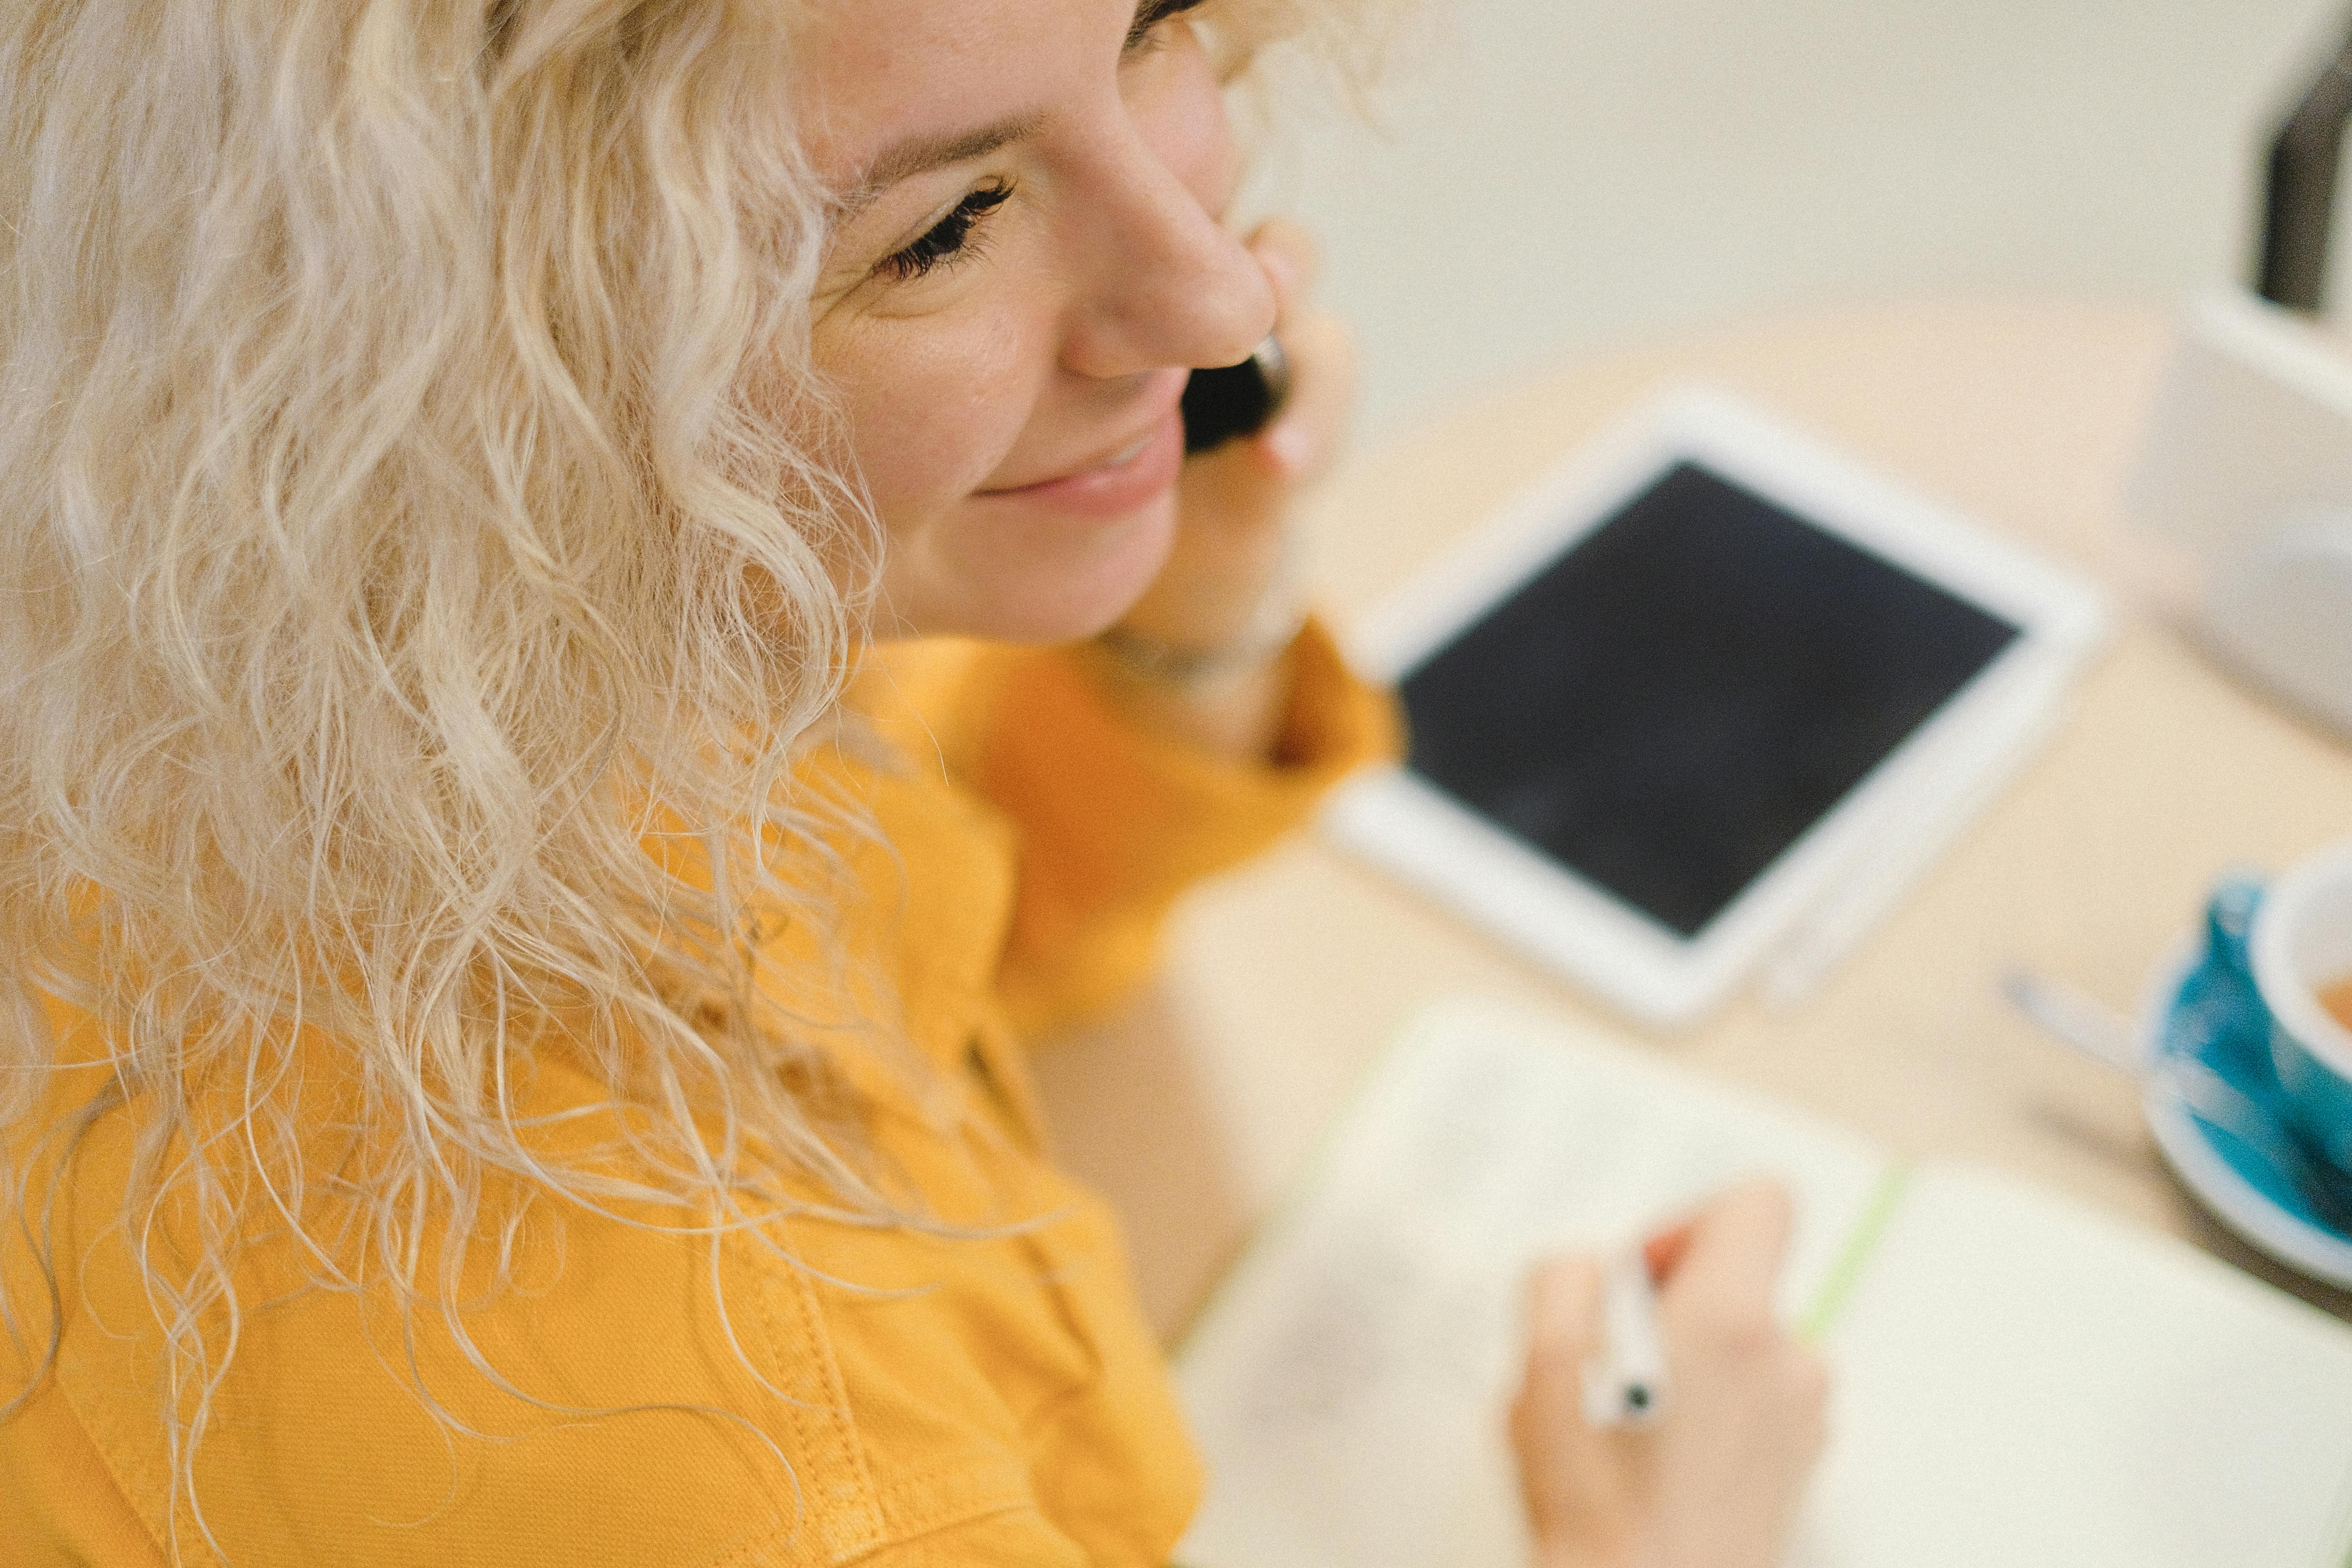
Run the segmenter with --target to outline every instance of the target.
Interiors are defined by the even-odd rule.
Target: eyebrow
[[[856,216],[890,186],[917,174],[982,156],[1034,134],[1044,121],[1043,113],[1028,112],[969,132],[945,136],[908,138],[886,149],[844,195],[839,203],[844,217]]]
[[[953,136],[909,138],[885,150],[839,199],[839,214],[844,220],[854,217],[890,186],[917,174],[982,156],[1034,134],[1043,122],[1044,114],[1033,111]],[[1160,22],[1197,8],[1204,0],[1139,0],[1122,50],[1133,50]]]

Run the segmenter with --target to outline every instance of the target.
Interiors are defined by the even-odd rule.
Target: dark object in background
[[[1207,451],[1234,437],[1253,434],[1264,427],[1280,407],[1288,391],[1288,369],[1277,342],[1269,334],[1248,359],[1232,366],[1193,371],[1186,385],[1181,404],[1188,455]]]
[[[1694,938],[1868,774],[2022,634],[2019,626],[1695,462],[1684,461],[1580,539],[1398,682],[1411,739],[1408,767],[1473,812],[1685,939]]]
[[[2258,289],[2263,297],[2282,306],[2317,312],[2325,300],[2331,225],[2347,123],[2352,121],[2352,42],[2346,43],[2282,125],[2270,153]]]

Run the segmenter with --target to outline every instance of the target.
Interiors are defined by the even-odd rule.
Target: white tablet
[[[1780,941],[1944,817],[1964,816],[2028,748],[2098,637],[2104,616],[2095,591],[1855,463],[1717,395],[1688,392],[1667,399],[1573,457],[1360,626],[1349,649],[1360,668],[1398,688],[1412,736],[1406,763],[1357,779],[1334,797],[1326,821],[1339,841],[1654,1026],[1686,1022],[1717,1000]]]

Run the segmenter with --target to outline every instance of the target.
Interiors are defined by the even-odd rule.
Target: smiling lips
[[[1172,395],[1164,413],[1144,434],[1097,463],[1036,483],[976,491],[974,500],[1047,508],[1068,515],[1106,520],[1129,514],[1156,498],[1175,480],[1183,458],[1183,436],[1181,413]]]

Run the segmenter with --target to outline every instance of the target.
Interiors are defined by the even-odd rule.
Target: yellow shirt
[[[239,1257],[239,1339],[196,1452],[194,1497],[172,1503],[155,1320],[114,1216],[125,1182],[136,1109],[108,1113],[84,1141],[54,1216],[61,1314],[54,1373],[32,1382],[52,1313],[19,1226],[0,1239],[0,1274],[22,1334],[0,1337],[0,1400],[30,1394],[0,1426],[0,1562],[11,1568],[183,1563],[258,1568],[643,1563],[714,1568],[793,1564],[1160,1564],[1196,1500],[1198,1469],[1106,1207],[1048,1163],[1017,1041],[1112,1000],[1149,966],[1160,914],[1186,882],[1251,853],[1296,821],[1339,773],[1392,745],[1391,710],[1308,632],[1278,767],[1223,764],[1123,725],[1066,656],[925,644],[893,653],[873,716],[896,756],[810,763],[869,807],[887,843],[850,843],[849,947],[896,984],[904,1029],[968,1112],[952,1131],[876,1072],[873,1136],[957,1235],[796,1219],[771,1226],[783,1257],[739,1235],[713,1247],[541,1200],[519,1230],[511,1287],[472,1292],[458,1321],[472,1354],[431,1310],[405,1320],[373,1292],[303,1288],[301,1268],[265,1243]],[[530,1092],[547,1106],[597,1100],[598,1086],[546,1061]],[[88,1021],[57,1005],[51,1016],[79,1060],[103,1050]],[[436,1423],[420,1384],[461,1429]]]

